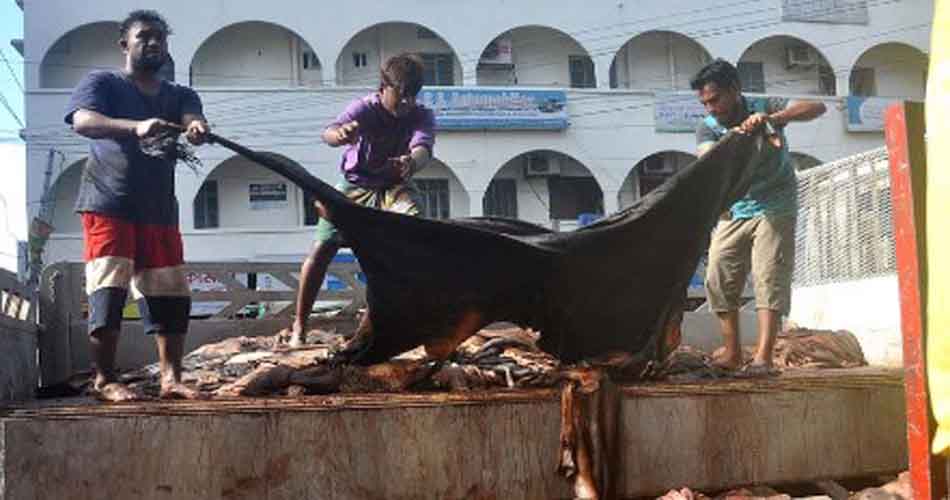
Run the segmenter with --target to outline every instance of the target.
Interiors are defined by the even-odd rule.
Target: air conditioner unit
[[[492,41],[483,52],[479,60],[479,65],[498,68],[507,68],[512,67],[512,39],[505,37],[499,37]]]
[[[540,155],[531,155],[526,157],[524,167],[524,175],[526,178],[531,177],[541,177],[556,176],[560,174],[560,164],[554,159]]]
[[[791,44],[786,46],[786,68],[815,66],[818,62],[817,56],[816,52],[807,46],[799,44]]]
[[[668,161],[661,155],[654,155],[643,160],[642,171],[642,175],[670,175],[676,172],[672,161]]]

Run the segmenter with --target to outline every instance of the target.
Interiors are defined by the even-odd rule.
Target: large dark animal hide
[[[289,179],[322,203],[326,216],[344,233],[367,279],[369,312],[372,329],[371,341],[349,359],[358,364],[378,363],[423,344],[431,357],[443,358],[484,325],[503,320],[540,331],[539,347],[567,363],[622,351],[650,361],[665,355],[663,336],[668,322],[678,313],[689,281],[704,251],[708,235],[720,214],[747,191],[751,178],[766,156],[779,153],[763,136],[731,134],[720,141],[714,148],[629,208],[573,232],[556,233],[542,227],[515,220],[480,218],[440,221],[375,210],[352,203],[332,187],[297,166],[255,152],[215,135],[212,140]]]

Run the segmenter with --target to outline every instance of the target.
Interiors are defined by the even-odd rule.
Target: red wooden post
[[[946,460],[930,454],[930,447],[937,426],[930,409],[927,386],[925,349],[926,345],[925,317],[926,311],[926,260],[924,230],[926,221],[924,183],[927,165],[924,138],[924,109],[922,103],[904,103],[890,106],[885,113],[885,133],[890,165],[893,218],[901,309],[901,326],[903,341],[903,360],[905,371],[905,392],[907,412],[907,432],[911,480],[915,499],[940,499],[948,493],[945,478]]]

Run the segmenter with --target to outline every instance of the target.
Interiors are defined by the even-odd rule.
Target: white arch
[[[194,222],[196,215],[193,210],[201,190],[212,177],[218,181],[217,195],[218,223],[220,228],[247,227],[297,227],[302,219],[303,193],[295,184],[266,168],[239,155],[232,155],[217,164],[196,180],[193,191],[189,190],[190,199],[186,201],[188,208],[181,211],[183,215],[192,214],[190,224]],[[284,203],[264,200],[253,201],[249,184],[275,184],[276,182],[286,184]],[[263,155],[303,168],[299,163],[281,154],[265,151]],[[243,170],[229,175],[228,170],[232,168],[238,168]]]
[[[823,64],[824,66],[831,67],[833,71],[840,71],[842,68],[835,68],[831,65],[830,60],[825,53],[820,50],[813,44],[804,39],[794,35],[777,33],[759,39],[751,43],[740,53],[739,57],[736,61],[737,64],[743,61],[751,50],[762,44],[779,40],[786,39],[805,46],[816,53],[819,59],[819,67]],[[784,84],[797,83],[807,78],[795,77],[786,79],[779,79],[778,82]],[[836,95],[842,90],[837,88],[839,79],[836,72],[835,92],[830,95]],[[821,77],[816,74],[815,79],[817,80]],[[766,86],[770,82],[766,78]],[[775,92],[769,91],[766,87],[766,92]],[[776,92],[781,94],[787,92]]]
[[[798,151],[791,151],[790,156],[796,170],[805,170],[823,164],[821,160],[811,154]]]
[[[895,41],[883,41],[867,48],[856,56],[850,64],[848,72],[848,80],[849,82],[860,62],[867,56],[881,50],[889,48],[893,48],[902,52],[906,52],[907,57],[902,57],[888,61],[888,66],[894,67],[902,65],[911,66],[918,62],[922,63],[921,73],[915,76],[920,78],[919,85],[922,94],[918,98],[923,98],[923,93],[926,86],[924,75],[928,68],[928,64],[929,56],[924,52],[913,45],[903,42]],[[896,95],[878,90],[877,95],[883,95],[893,97],[906,97],[903,95]],[[918,59],[913,61],[908,58]]]
[[[503,36],[513,33],[520,30],[533,29],[547,31],[568,40],[579,48],[585,56],[589,57],[596,63],[595,53],[582,43],[574,36],[560,29],[546,25],[540,24],[525,24],[511,27],[495,34],[493,37],[484,42],[481,46],[482,48],[478,55],[468,56],[463,64],[469,64],[471,68],[475,68],[482,55],[491,43]],[[594,67],[595,87],[602,82],[597,81],[598,70]],[[538,66],[543,66],[545,63],[533,63]],[[513,51],[517,51],[519,47],[513,46]],[[570,82],[566,82],[564,87],[568,87]]]
[[[231,23],[217,29],[203,38],[197,48],[192,52],[188,62],[188,72],[193,68],[201,53],[210,49],[217,38],[239,33],[243,29],[254,29],[261,28],[279,34],[290,34],[293,40],[298,40],[303,43],[297,47],[297,52],[303,53],[305,46],[313,51],[316,55],[321,67],[320,74],[325,74],[326,61],[312,44],[308,41],[297,31],[276,22],[265,20],[245,20]],[[277,87],[289,85],[293,86],[305,84],[299,60],[291,59],[288,73],[285,78],[273,78],[273,84],[264,85]],[[249,74],[219,75],[208,75],[207,80],[214,81],[215,76],[223,80],[229,80],[240,81],[244,79],[255,84],[263,77],[265,82],[272,78],[248,73]],[[298,54],[289,52],[290,47],[283,47],[288,50],[287,55],[295,58]],[[197,81],[192,84],[201,85]],[[322,76],[317,80],[323,80]]]
[[[50,185],[49,201],[53,204],[52,224],[55,232],[61,233],[65,232],[74,233],[82,232],[78,214],[74,212],[75,205],[78,195],[79,178],[86,159],[84,157],[71,163],[60,171]],[[67,181],[76,180],[76,185],[66,185]]]
[[[465,78],[465,67],[454,45],[441,33],[425,25],[413,21],[399,20],[391,20],[378,22],[363,28],[353,34],[341,45],[333,48],[336,55],[333,61],[336,72],[337,83],[341,83],[343,78],[342,71],[338,71],[344,60],[344,51],[360,36],[372,30],[387,26],[406,25],[425,29],[434,34],[436,38],[447,46],[454,58],[454,71],[458,71],[458,77],[454,83],[456,85],[461,85]],[[361,86],[373,87],[378,83],[378,69],[382,62],[382,53],[378,63],[374,65],[367,60],[367,70],[372,76],[367,78],[367,82],[361,82]]]
[[[690,48],[696,48],[700,49],[701,60],[686,72],[687,77],[683,79],[685,85],[677,85],[677,88],[689,89],[689,78],[705,64],[712,60],[711,52],[701,43],[695,39],[685,34],[679,32],[668,30],[648,30],[640,33],[630,38],[615,51],[611,61],[611,71],[614,72],[617,67],[617,59],[621,54],[629,51],[638,41],[652,35],[667,35],[675,38],[676,41],[682,41],[687,43]],[[670,68],[670,61],[666,61],[665,71],[669,72]],[[670,76],[672,78],[681,73],[674,67],[674,74]],[[676,60],[674,51],[673,57],[674,65]],[[668,53],[663,55],[668,57]],[[676,82],[679,83],[679,77]]]
[[[125,59],[118,45],[119,33],[119,23],[114,21],[97,21],[80,25],[68,31],[53,42],[43,53],[38,73],[40,88],[64,88],[73,87],[86,74],[96,69],[113,69],[121,66]],[[75,46],[68,47],[70,54],[63,54],[60,61],[54,61],[57,57],[57,47],[74,37],[79,43]],[[55,78],[60,85],[52,86],[49,82]],[[111,35],[106,37],[102,31],[108,31]],[[86,49],[90,49],[87,54],[81,53]],[[108,47],[109,51],[105,52],[100,50]],[[72,52],[79,52],[78,56]],[[68,49],[63,47],[64,52]]]
[[[618,206],[625,206],[623,198],[626,192],[625,188],[629,186],[633,197],[631,202],[636,200],[640,195],[639,190],[634,190],[633,179],[635,175],[640,175],[639,169],[647,159],[660,155],[669,154],[673,154],[689,158],[690,162],[695,161],[697,157],[694,152],[689,152],[677,149],[664,149],[648,154],[644,155],[636,161],[624,177],[617,194],[618,200]],[[680,169],[685,165],[677,165],[677,169],[669,174],[671,175]]]

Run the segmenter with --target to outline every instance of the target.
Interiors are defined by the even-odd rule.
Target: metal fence
[[[883,147],[806,170],[798,173],[798,195],[799,207],[796,237],[796,262],[792,286],[798,287],[862,279],[892,274],[896,272],[889,171],[887,150]]]
[[[0,401],[26,399],[32,396],[36,387],[38,378],[37,357],[37,332],[35,303],[31,289],[17,281],[16,275],[0,268]]]

